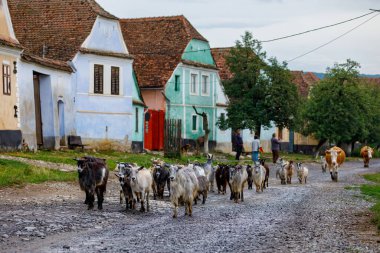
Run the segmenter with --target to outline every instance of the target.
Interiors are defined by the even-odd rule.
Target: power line
[[[377,11],[373,10],[371,12],[364,14],[360,16],[343,21],[333,24],[313,29],[298,33],[281,37],[273,39],[260,41],[262,43],[272,42],[275,41],[293,37],[316,31],[332,27],[349,22],[372,14],[376,12]]]
[[[285,61],[288,63],[300,58],[318,50],[321,48],[322,48],[343,37],[368,22],[379,15],[380,15],[380,13],[366,20],[348,31],[337,37],[332,40],[331,40],[316,48],[300,55],[296,57],[291,59],[292,60]]]

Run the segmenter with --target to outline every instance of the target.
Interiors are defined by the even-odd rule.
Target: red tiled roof
[[[299,92],[302,97],[307,97],[309,94],[310,88],[320,80],[315,74],[311,72],[295,71],[291,71],[292,76],[293,78],[293,82],[297,87]]]
[[[216,66],[208,64],[205,64],[197,62],[186,60],[182,60],[182,62],[183,64],[192,66],[202,68],[209,69],[218,70],[218,68]]]
[[[72,60],[91,31],[97,16],[101,16],[110,19],[118,20],[117,18],[107,12],[98,5],[95,0],[8,0],[9,8],[15,33],[19,41],[26,49],[26,54],[42,57],[43,47],[46,46],[45,58],[66,62]]]
[[[378,85],[380,88],[380,78],[375,78],[365,77],[367,78],[362,78],[370,84],[374,85]]]
[[[135,57],[134,68],[138,82],[140,87],[145,88],[151,88],[164,87],[177,66],[181,61],[182,55],[188,44],[192,39],[207,41],[190,23],[184,16],[173,16],[169,17],[156,17],[129,19],[120,19],[123,35],[130,53]]]
[[[292,76],[294,84],[296,84],[298,88],[300,95],[304,97],[307,97],[309,93],[310,87],[320,80],[314,73],[310,72],[305,73],[301,71],[291,71]],[[214,48],[211,50],[214,60],[216,64],[219,69],[219,75],[222,80],[228,80],[232,78],[233,74],[227,65],[226,58],[229,54],[231,49],[230,47],[226,48]]]
[[[23,48],[18,41],[8,37],[3,37],[5,36],[0,35],[0,46],[4,46],[13,48],[18,49],[23,49]]]
[[[225,48],[212,48],[211,51],[213,57],[217,67],[218,67],[219,71],[219,75],[222,81],[223,80],[228,80],[232,78],[233,76],[228,67],[226,62],[226,58],[225,57],[229,55],[231,48],[229,47]]]
[[[80,48],[80,50],[79,51],[84,54],[91,54],[103,56],[106,56],[118,58],[130,59],[134,59],[132,55],[121,53],[117,53],[108,51],[94,50],[95,49]]]
[[[51,68],[57,69],[68,72],[73,72],[72,68],[71,68],[67,62],[60,61],[58,60],[54,60],[26,54],[22,54],[22,60],[26,62],[29,62],[36,63],[43,66]]]

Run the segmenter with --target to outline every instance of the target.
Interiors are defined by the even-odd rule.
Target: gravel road
[[[380,160],[374,160],[370,169],[364,169],[361,162],[346,162],[340,171],[338,183],[333,183],[328,174],[322,174],[319,164],[308,164],[310,172],[308,184],[302,185],[293,177],[293,184],[283,186],[275,177],[275,173],[272,168],[268,189],[261,193],[257,193],[251,190],[245,190],[245,202],[236,204],[229,200],[229,196],[210,193],[205,205],[194,206],[193,217],[184,216],[184,207],[180,208],[179,219],[173,219],[170,202],[166,201],[151,201],[151,211],[143,214],[137,211],[125,212],[118,202],[119,186],[113,174],[109,183],[103,211],[88,211],[83,203],[84,197],[77,184],[57,183],[48,183],[40,185],[29,185],[23,188],[8,188],[0,190],[0,252],[167,252],[380,252],[380,238],[374,225],[369,222],[371,218],[368,209],[372,204],[361,197],[358,190],[346,190],[344,186],[352,186],[365,183],[360,174],[380,171]]]

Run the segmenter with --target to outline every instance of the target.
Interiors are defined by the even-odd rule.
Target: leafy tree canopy
[[[227,64],[234,77],[227,81],[223,82],[224,90],[230,101],[227,111],[227,118],[219,119],[218,123],[220,128],[245,129],[254,129],[259,132],[260,126],[270,126],[273,120],[277,126],[290,128],[294,126],[298,112],[299,99],[298,95],[297,88],[291,81],[291,74],[287,67],[286,63],[280,63],[274,58],[266,59],[266,52],[263,51],[260,43],[254,39],[251,33],[246,32],[241,41],[237,41],[235,47],[231,49],[230,54],[226,58]]]
[[[369,88],[359,77],[359,71],[360,65],[356,62],[348,59],[347,62],[342,64],[335,64],[332,68],[328,68],[326,76],[320,83],[311,90],[310,98],[306,103],[302,113],[305,125],[303,130],[304,134],[313,134],[318,140],[327,140],[338,143],[351,143],[354,141],[364,141],[368,139],[374,131],[375,125],[378,120],[380,110],[379,109],[378,95]]]

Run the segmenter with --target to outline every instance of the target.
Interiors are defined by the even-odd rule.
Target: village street
[[[319,164],[308,165],[311,171],[307,185],[300,185],[294,176],[292,185],[281,186],[272,169],[268,189],[260,194],[246,190],[244,203],[234,204],[227,195],[210,194],[205,205],[194,206],[193,217],[184,217],[184,207],[181,207],[178,220],[172,218],[171,204],[166,201],[151,201],[151,212],[143,214],[137,211],[126,213],[119,203],[119,186],[113,173],[109,183],[103,211],[88,211],[83,203],[84,195],[76,184],[56,183],[37,185],[29,185],[24,188],[8,188],[0,190],[0,252],[379,252],[380,238],[376,233],[376,228],[370,221],[368,208],[372,205],[361,197],[359,191],[345,189],[345,186],[353,186],[365,182],[359,174],[380,171],[380,160],[374,160],[370,169],[362,169],[362,162],[347,162],[341,170],[339,183],[332,183],[329,174],[322,174]]]

